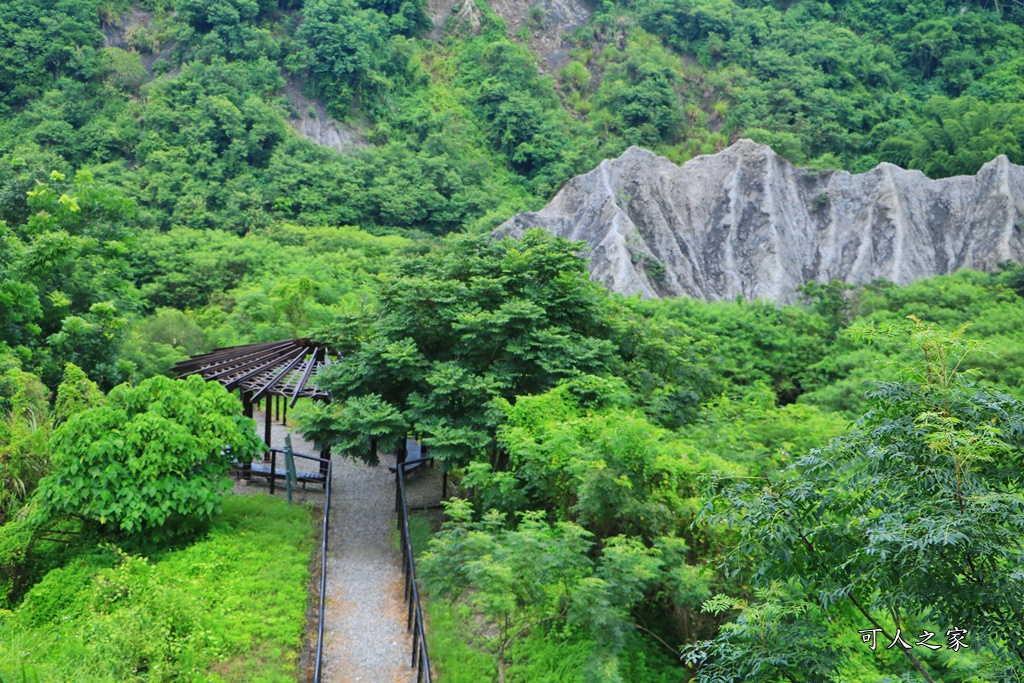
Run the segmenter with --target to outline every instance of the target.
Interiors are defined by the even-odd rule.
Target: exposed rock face
[[[478,34],[481,27],[482,13],[477,4],[486,4],[505,21],[509,34],[518,37],[524,28],[528,34],[527,42],[538,58],[538,67],[542,73],[551,73],[565,66],[569,62],[572,45],[568,38],[573,31],[587,23],[593,13],[592,0],[428,0],[428,6],[434,26],[433,37],[438,41],[446,31],[459,31],[468,30]]]
[[[479,9],[472,0],[428,0],[428,9],[434,25],[432,36],[435,40],[441,40],[446,27],[453,31],[468,30],[473,33],[479,33],[481,26],[481,19],[482,15]]]
[[[806,281],[840,279],[857,285],[881,278],[901,284],[967,267],[989,271],[1004,259],[1024,263],[1024,169],[999,156],[974,175],[937,180],[884,163],[864,174],[798,168],[765,146],[742,139],[719,154],[696,157],[681,167],[648,151],[633,146],[620,157],[602,162],[594,171],[571,179],[541,212],[519,214],[500,226],[495,234],[517,236],[529,228],[542,227],[559,236],[588,242],[592,278],[617,292],[649,298],[683,296],[714,300],[743,297],[793,302],[798,287]]]
[[[104,37],[104,47],[116,47],[124,49],[130,49],[128,36],[131,32],[148,29],[153,19],[153,13],[133,6],[128,13],[116,19],[116,23],[103,23],[102,30]]]
[[[283,90],[298,114],[289,117],[289,122],[296,132],[318,144],[332,148],[345,154],[357,148],[368,146],[368,141],[360,131],[330,118],[325,105],[318,101],[307,98],[296,82],[289,82]]]
[[[490,7],[505,20],[510,35],[519,35],[521,28],[526,27],[529,33],[529,45],[539,57],[540,71],[549,73],[563,67],[568,63],[572,46],[566,39],[570,33],[587,22],[593,12],[588,0],[489,0]]]

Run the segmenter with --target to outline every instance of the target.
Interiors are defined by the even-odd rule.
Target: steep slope
[[[648,151],[633,146],[617,159],[603,161],[594,171],[573,178],[541,212],[518,214],[497,229],[498,236],[517,235],[537,226],[566,238],[588,242],[592,277],[618,292],[653,297],[687,296],[711,300],[743,297],[793,301],[798,287],[809,280],[841,279],[853,284],[883,278],[901,284],[962,268],[991,269],[1006,259],[1024,263],[1024,169],[1001,156],[984,165],[976,175],[930,180],[921,173],[883,163],[864,175],[799,168],[763,145],[742,139],[719,154],[697,157],[680,167]]]

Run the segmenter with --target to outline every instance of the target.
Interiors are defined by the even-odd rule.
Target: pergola
[[[278,419],[285,423],[288,405],[293,407],[299,398],[328,401],[330,397],[328,392],[318,387],[315,381],[317,372],[324,367],[340,360],[340,355],[321,343],[305,338],[221,348],[177,363],[173,368],[176,377],[180,378],[199,373],[206,381],[217,381],[230,391],[239,389],[245,416],[252,418],[254,407],[265,398],[265,416],[264,441],[271,448],[271,432],[275,404]]]

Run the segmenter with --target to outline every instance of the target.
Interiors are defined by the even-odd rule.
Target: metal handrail
[[[322,529],[321,558],[321,570],[318,615],[318,629],[316,659],[314,683],[321,683],[322,669],[323,643],[327,561],[327,541],[329,529],[329,517],[331,497],[331,487],[333,463],[328,461],[326,478],[325,501]]]
[[[325,502],[322,526],[320,579],[317,638],[314,683],[321,683],[322,669],[323,643],[327,560],[327,543],[329,528],[329,517],[331,498],[331,489],[333,462],[329,459],[293,453],[293,457],[327,464],[325,496]],[[274,477],[274,467],[272,463],[271,476]]]
[[[426,640],[423,614],[415,571],[413,552],[409,529],[408,507],[405,488],[405,471],[408,466],[433,460],[433,458],[420,458],[397,464],[395,469],[396,479],[396,509],[398,513],[398,528],[400,532],[403,560],[403,573],[405,577],[405,599],[409,606],[406,629],[413,632],[411,665],[417,666],[417,683],[432,683],[431,670]]]

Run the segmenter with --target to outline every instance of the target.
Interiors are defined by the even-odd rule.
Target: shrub
[[[240,403],[217,383],[205,383],[198,375],[181,382],[158,376],[133,387],[121,384],[110,392],[106,404],[74,414],[55,433],[51,443],[54,472],[39,484],[45,512],[72,514],[101,527],[106,532],[130,534],[144,532],[152,538],[175,535],[209,519],[218,510],[221,497],[230,484],[225,476],[231,466],[231,453],[241,459],[250,459],[262,448],[250,419],[241,417]]]

